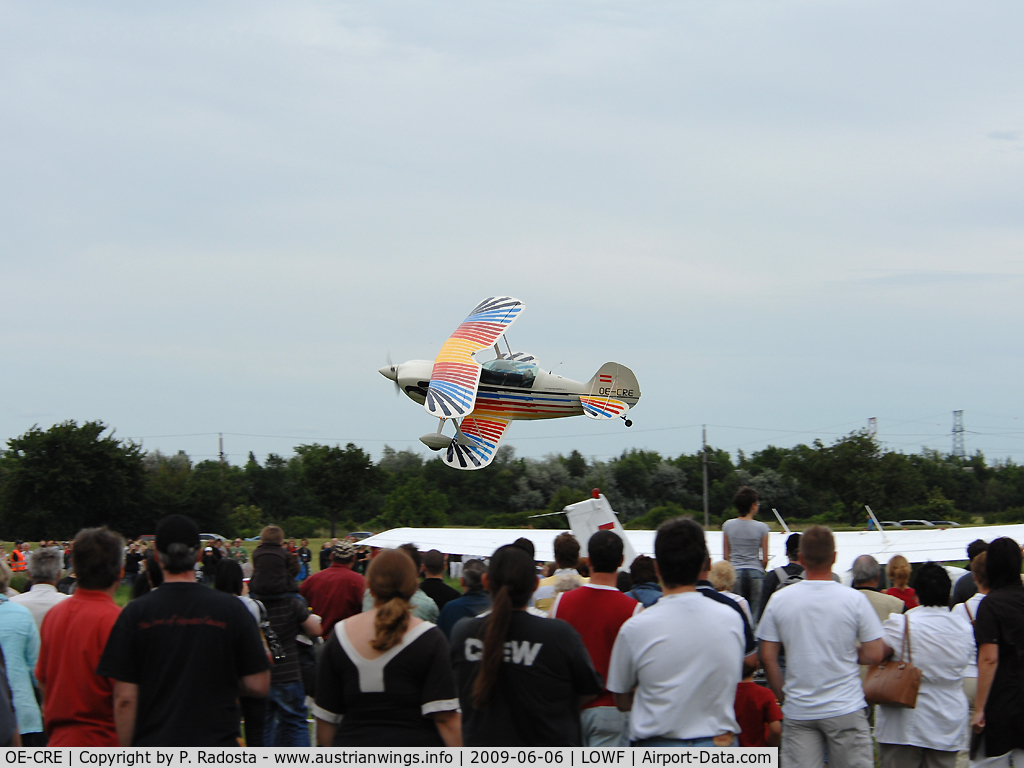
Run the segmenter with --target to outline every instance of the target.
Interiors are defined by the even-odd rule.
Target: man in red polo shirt
[[[121,610],[112,600],[123,574],[123,539],[104,527],[84,529],[74,539],[73,560],[78,585],[72,596],[50,608],[42,624],[40,653],[35,675],[44,693],[45,732],[51,747],[118,747],[119,743],[113,715],[113,680],[95,674],[110,632]]]
[[[336,623],[362,611],[362,604],[365,587],[365,578],[352,570],[356,549],[355,545],[348,541],[340,541],[333,546],[331,557],[331,566],[312,575],[301,583],[300,592],[306,599],[312,611],[321,617],[323,637],[328,638]]]
[[[642,610],[642,604],[620,592],[616,587],[617,572],[623,561],[623,542],[617,534],[609,530],[600,530],[591,537],[588,543],[590,582],[558,595],[550,611],[550,617],[564,620],[574,627],[580,635],[597,672],[606,680],[613,646],[622,624]],[[581,713],[584,746],[629,746],[627,713],[620,712],[615,705],[613,694],[606,690],[599,696],[583,706]]]

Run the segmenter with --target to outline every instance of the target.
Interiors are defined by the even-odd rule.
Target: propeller
[[[396,398],[401,395],[401,388],[398,381],[399,375],[399,370],[400,366],[393,364],[392,358],[389,349],[386,356],[387,365],[383,368],[379,369],[380,373],[394,382],[394,390]]]

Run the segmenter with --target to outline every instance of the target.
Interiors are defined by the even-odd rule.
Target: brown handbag
[[[890,660],[869,668],[863,685],[866,702],[870,705],[883,705],[906,708],[915,708],[923,672],[912,664],[909,633],[909,618],[904,614],[905,628],[903,640],[902,661]]]

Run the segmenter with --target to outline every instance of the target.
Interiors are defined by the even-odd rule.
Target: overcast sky
[[[478,300],[498,293],[518,297],[527,307],[510,334],[513,348],[535,353],[543,367],[585,382],[607,359],[630,365],[643,387],[632,428],[585,419],[513,424],[507,441],[523,457],[572,450],[603,459],[635,446],[673,456],[700,448],[700,424],[709,423],[709,443],[734,451],[838,438],[876,416],[885,445],[916,453],[922,445],[949,451],[953,409],[964,409],[968,450],[1024,462],[1024,310],[1024,7],[1018,2],[474,2],[25,2],[0,4],[0,439],[67,419],[103,421],[149,448],[212,458],[221,431],[231,461],[282,453],[303,442],[356,442],[379,458],[381,447],[412,448],[436,423],[376,372],[385,360],[430,359]]]

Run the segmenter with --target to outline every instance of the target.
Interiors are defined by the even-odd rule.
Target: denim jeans
[[[266,725],[263,737],[265,746],[293,746],[306,747],[310,746],[309,726],[307,722],[307,711],[304,688],[301,680],[292,683],[272,684],[266,700]]]
[[[755,627],[760,620],[760,608],[762,587],[765,576],[763,571],[753,568],[738,568],[736,574],[735,593],[745,597],[750,605]]]

